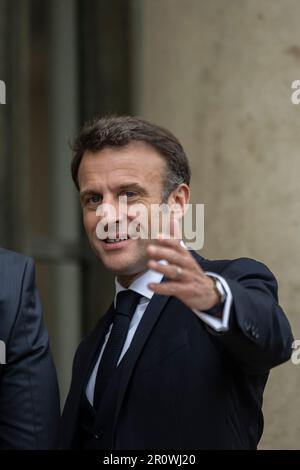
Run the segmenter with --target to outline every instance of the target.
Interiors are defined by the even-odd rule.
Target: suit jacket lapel
[[[196,252],[192,250],[190,250],[191,253],[194,258],[200,266],[201,267],[203,271],[210,271],[215,272],[220,274],[222,270],[226,265],[228,262],[228,260],[222,260],[214,261],[207,259],[206,259],[201,256]]]
[[[72,443],[74,439],[77,426],[76,425],[79,414],[80,402],[82,394],[92,371],[95,361],[100,350],[100,345],[103,343],[105,335],[109,326],[112,321],[113,311],[113,304],[112,304],[105,315],[100,319],[96,327],[90,335],[81,346],[80,358],[74,370],[74,375],[72,378],[72,385],[68,396],[66,402],[63,413],[63,426],[62,433],[63,447],[68,448],[72,447]]]
[[[115,413],[113,429],[115,430],[119,413],[126,391],[129,382],[136,363],[149,336],[157,321],[169,298],[168,296],[158,295],[154,294],[146,310],[134,336],[127,354],[124,355],[118,397]],[[165,278],[161,281],[164,282]]]

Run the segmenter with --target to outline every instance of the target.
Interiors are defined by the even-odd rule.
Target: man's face
[[[135,142],[124,147],[118,148],[105,148],[97,153],[85,152],[79,167],[78,178],[83,215],[85,229],[91,246],[95,252],[99,256],[106,267],[118,276],[134,276],[146,270],[147,265],[146,247],[151,242],[150,237],[146,239],[139,238],[110,243],[104,240],[100,240],[96,232],[97,226],[102,219],[95,212],[108,203],[115,210],[115,215],[106,213],[107,226],[110,233],[110,238],[129,236],[121,231],[121,220],[124,220],[124,214],[119,214],[119,197],[126,196],[128,208],[132,205],[142,204],[147,208],[149,228],[151,223],[149,219],[151,204],[161,204],[162,186],[166,170],[166,165],[163,159],[155,149],[145,143]],[[127,227],[132,222],[131,217],[127,213]]]

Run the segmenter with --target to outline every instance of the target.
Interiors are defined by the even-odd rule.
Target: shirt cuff
[[[232,304],[232,294],[227,282],[223,277],[215,273],[211,272],[205,272],[205,274],[211,277],[218,279],[221,283],[224,290],[226,294],[226,299],[223,306],[223,311],[222,318],[218,318],[214,316],[204,312],[194,309],[193,308],[193,312],[203,321],[209,326],[213,329],[218,332],[226,332],[229,328],[229,324],[230,312]]]

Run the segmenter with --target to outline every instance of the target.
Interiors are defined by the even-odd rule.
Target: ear
[[[184,183],[182,183],[173,190],[169,197],[168,202],[171,210],[173,208],[171,207],[176,207],[175,211],[176,213],[181,212],[181,217],[179,217],[179,218],[183,217],[187,209],[186,205],[189,203],[190,197],[190,189],[188,185]]]

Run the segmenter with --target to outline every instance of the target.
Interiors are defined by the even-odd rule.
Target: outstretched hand
[[[156,244],[150,244],[147,248],[147,253],[149,257],[148,268],[161,273],[170,280],[162,283],[151,283],[147,286],[157,294],[159,294],[176,297],[191,309],[204,310],[208,310],[219,303],[219,297],[214,288],[214,283],[212,279],[206,275],[189,251],[186,249],[178,238],[179,222],[175,219],[173,219],[171,230],[171,238],[164,238],[163,234],[156,240]],[[158,263],[161,260],[166,260],[167,264]],[[174,238],[176,233],[177,237]]]

